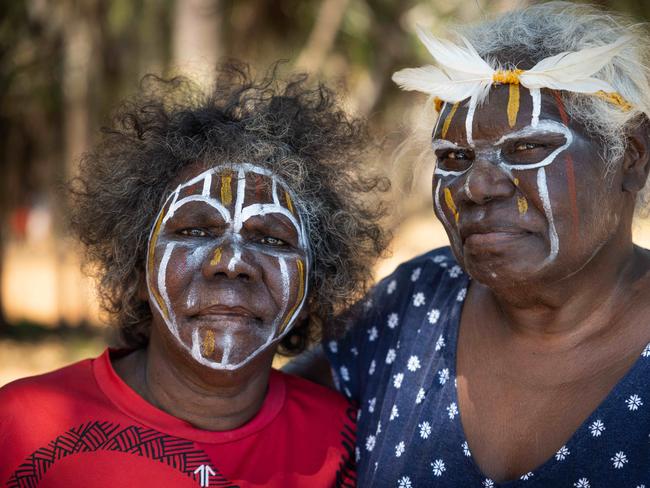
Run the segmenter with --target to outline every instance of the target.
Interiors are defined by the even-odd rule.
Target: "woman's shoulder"
[[[69,393],[89,381],[92,381],[92,359],[85,359],[44,374],[36,375],[15,380],[7,384],[0,388],[0,408],[13,401],[37,401],[49,396],[58,396]]]

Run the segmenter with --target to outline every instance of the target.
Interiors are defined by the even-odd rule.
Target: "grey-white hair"
[[[611,175],[624,154],[628,130],[643,120],[642,113],[650,118],[650,36],[645,25],[636,23],[622,15],[604,11],[594,6],[573,4],[569,2],[554,1],[508,12],[493,20],[458,29],[459,33],[467,37],[483,58],[493,67],[502,66],[513,68],[528,69],[541,60],[565,51],[577,51],[585,48],[609,44],[624,36],[630,36],[632,41],[600,71],[594,77],[609,82],[623,98],[633,106],[632,110],[624,111],[618,106],[592,95],[563,92],[564,104],[569,115],[583,124],[586,129],[601,142],[605,173]],[[646,216],[650,211],[650,187],[647,183],[637,198],[636,213]]]

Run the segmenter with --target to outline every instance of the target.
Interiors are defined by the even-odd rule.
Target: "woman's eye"
[[[285,246],[286,242],[278,238],[268,236],[263,238],[259,241],[263,244],[264,244],[272,246]]]
[[[472,162],[472,155],[469,151],[457,150],[451,150],[453,151],[448,151],[438,156],[438,167],[441,169],[451,171],[463,171],[469,168]]]
[[[527,142],[523,142],[515,145],[514,148],[515,151],[525,151],[535,149],[541,147],[542,147],[542,145],[534,143]]]
[[[205,237],[209,234],[204,230],[196,228],[189,228],[187,229],[183,229],[179,231],[179,234],[190,237]]]

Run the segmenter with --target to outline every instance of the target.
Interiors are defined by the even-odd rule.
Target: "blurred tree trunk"
[[[323,0],[319,9],[314,25],[307,42],[296,62],[296,68],[310,72],[319,72],[328,54],[331,50],[333,46],[346,10],[348,6],[349,0]]]
[[[218,60],[222,53],[220,41],[221,17],[218,0],[177,0],[175,4],[174,20],[172,36],[172,64],[186,74],[191,76],[193,80],[204,86],[209,85],[214,77],[214,70]]]

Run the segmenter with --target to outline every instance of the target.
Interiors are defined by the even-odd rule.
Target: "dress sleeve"
[[[383,342],[378,340],[379,334],[379,323],[383,310],[381,297],[386,285],[384,280],[372,289],[365,298],[352,307],[347,314],[348,329],[345,335],[337,340],[324,340],[323,348],[331,366],[333,379],[339,391],[352,401],[359,402],[363,394],[363,390],[368,374],[372,374],[373,367],[371,359],[380,354],[379,348],[383,347]]]

